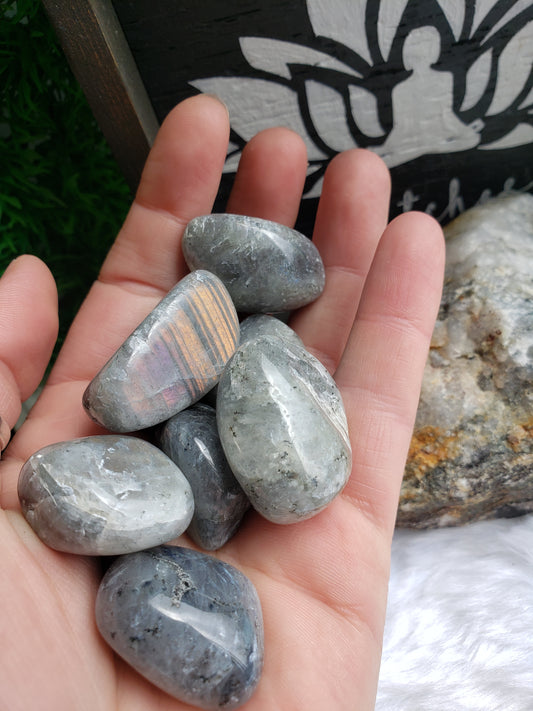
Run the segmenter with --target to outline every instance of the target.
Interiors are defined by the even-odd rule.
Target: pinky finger
[[[335,377],[344,395],[351,433],[354,455],[352,476],[344,492],[347,498],[367,514],[387,533],[391,534],[394,524],[400,486],[415,418],[425,363],[441,296],[444,261],[444,243],[440,226],[432,218],[420,213],[409,213],[395,219],[385,231],[381,239],[366,281],[354,326]]]

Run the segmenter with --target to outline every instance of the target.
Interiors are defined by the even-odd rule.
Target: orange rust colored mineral
[[[514,452],[519,453],[523,451],[525,446],[528,452],[530,448],[530,442],[527,441],[533,438],[533,418],[531,418],[523,424],[518,424],[507,434],[506,441],[508,445]]]
[[[408,455],[406,476],[413,476],[418,479],[422,479],[427,472],[440,464],[450,460],[457,456],[457,433],[449,434],[442,429],[430,426],[426,426],[414,432],[411,442]]]

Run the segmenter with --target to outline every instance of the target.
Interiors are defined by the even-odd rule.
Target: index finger
[[[163,123],[147,161],[136,197],[123,226],[103,265],[99,276],[76,318],[48,382],[90,380],[116,349],[162,298],[188,271],[181,252],[181,238],[187,222],[194,216],[210,212],[217,192],[228,145],[229,124],[226,106],[212,97],[198,96],[183,102],[172,111]]]

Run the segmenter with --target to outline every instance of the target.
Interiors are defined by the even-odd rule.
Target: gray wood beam
[[[74,74],[86,96],[92,111],[130,187],[134,191],[138,184],[143,166],[158,129],[158,121],[110,0],[42,0],[44,6]]]

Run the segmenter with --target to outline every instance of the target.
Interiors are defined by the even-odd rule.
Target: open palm
[[[265,667],[258,689],[245,708],[250,711],[373,709],[378,672],[386,601],[390,548],[400,483],[417,405],[421,378],[440,295],[443,261],[441,228],[429,217],[411,212],[388,225],[389,175],[378,157],[358,149],[335,157],[327,171],[313,238],[326,265],[326,288],[320,299],[294,315],[292,324],[309,348],[334,375],[345,401],[354,455],[353,475],[341,496],[315,518],[289,526],[276,526],[251,513],[236,536],[216,555],[240,568],[255,584],[262,602],[265,624]],[[148,161],[137,196],[122,230],[73,325],[38,403],[4,454],[1,464],[0,572],[0,709],[14,711],[37,708],[41,711],[182,710],[189,707],[160,692],[117,658],[101,639],[94,624],[94,600],[101,573],[99,560],[58,553],[43,545],[21,517],[15,488],[21,465],[34,451],[49,443],[101,432],[82,410],[81,397],[88,382],[129,333],[187,271],[179,245],[184,226],[192,217],[210,212],[219,182],[229,135],[227,112],[215,98],[199,96],[181,103],[166,119]],[[28,257],[15,262],[0,281],[0,320],[5,328],[0,351],[1,413],[12,426],[20,398],[26,397],[41,376],[56,332],[55,288],[49,272],[38,260]],[[227,210],[293,225],[299,206],[307,165],[303,141],[285,129],[272,129],[259,134],[245,149]]]

